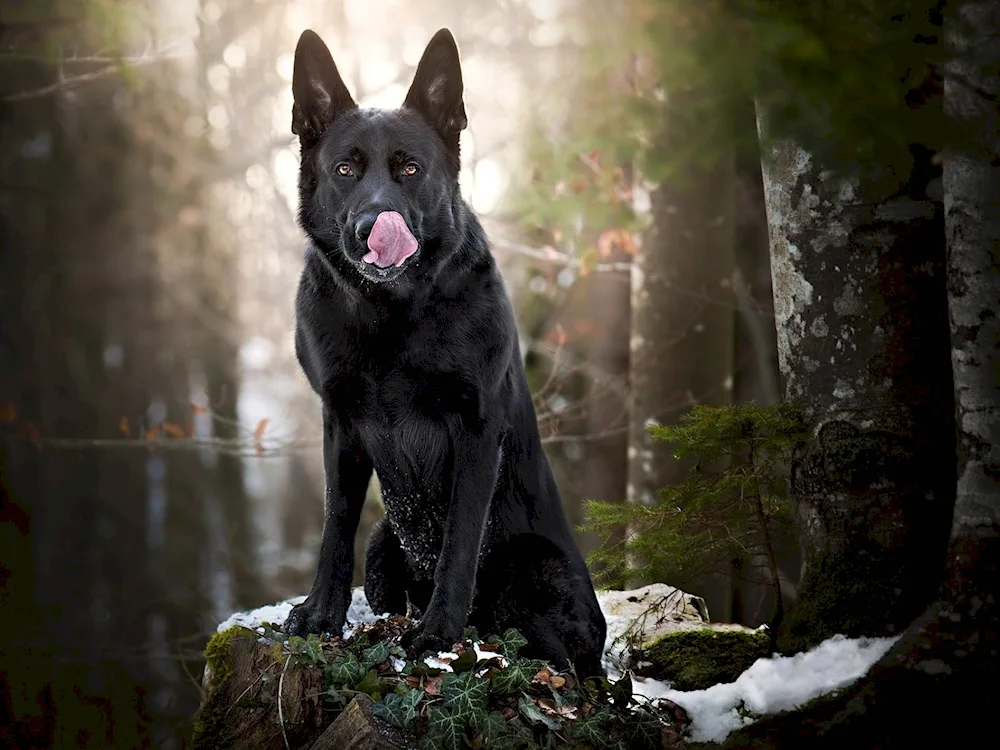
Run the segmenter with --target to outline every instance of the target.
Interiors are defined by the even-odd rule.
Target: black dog
[[[458,49],[449,30],[439,30],[426,48],[402,108],[394,111],[362,110],[353,102],[323,41],[312,31],[303,32],[295,52],[293,130],[301,142],[300,224],[311,239],[297,296],[296,353],[323,406],[326,510],[317,577],[307,600],[293,609],[284,627],[289,634],[340,631],[349,602],[354,540],[367,487],[374,468],[381,483],[387,518],[373,531],[367,548],[365,590],[374,612],[405,613],[408,601],[423,613],[419,625],[407,635],[411,653],[450,648],[470,622],[484,635],[514,626],[530,640],[525,653],[550,660],[561,669],[573,663],[581,676],[603,674],[600,662],[606,628],[587,570],[571,534],[542,444],[520,357],[513,312],[481,225],[459,193],[459,133],[467,124]]]

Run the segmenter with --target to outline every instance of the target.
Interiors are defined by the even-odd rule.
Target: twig
[[[184,658],[180,650],[175,650],[175,656],[180,663],[183,670],[188,679],[198,691],[200,696],[200,702],[204,702],[205,698],[205,691],[202,685],[192,673],[187,663],[187,659]]]
[[[282,700],[282,696],[283,680],[292,656],[291,653],[287,658],[279,678],[277,701],[278,707],[278,715],[286,750],[290,750],[290,746],[285,727],[283,715]]]
[[[557,263],[566,267],[578,269],[586,267],[589,271],[627,273],[631,272],[632,262],[601,262],[591,265],[586,264],[581,260],[568,253],[556,249],[550,246],[542,248],[537,248],[500,238],[494,238],[490,240],[494,248],[551,263]]]
[[[114,64],[108,65],[93,71],[63,78],[49,85],[39,88],[20,92],[0,97],[0,101],[8,102],[25,100],[42,97],[60,90],[66,89],[110,75],[120,71],[122,64],[132,65],[137,67],[166,59],[171,56],[166,53],[177,44],[169,46],[157,53],[133,58],[122,58]]]
[[[296,440],[270,445],[260,445],[251,438],[168,438],[158,439],[114,438],[47,438],[24,435],[10,435],[14,438],[29,441],[41,447],[72,449],[100,448],[144,449],[152,451],[167,450],[179,451],[208,449],[228,455],[267,457],[294,451],[318,449],[323,443],[319,440]]]
[[[258,678],[251,683],[233,702],[226,712],[227,716],[231,711],[246,694],[262,679],[259,675]],[[280,700],[280,678],[279,680],[279,716],[280,714],[281,707]]]

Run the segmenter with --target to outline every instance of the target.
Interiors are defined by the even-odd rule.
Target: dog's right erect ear
[[[295,51],[292,86],[294,101],[292,113],[292,133],[298,135],[302,146],[307,147],[313,146],[333,120],[343,112],[357,107],[339,73],[328,48],[319,36],[311,30],[306,30],[301,35]]]

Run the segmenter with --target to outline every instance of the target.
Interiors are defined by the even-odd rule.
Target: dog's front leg
[[[454,440],[454,477],[449,509],[445,522],[442,547],[435,570],[433,593],[419,626],[408,633],[404,641],[413,657],[427,650],[436,651],[447,650],[459,639],[466,624],[474,593],[478,558],[499,468],[498,434],[491,432],[483,435],[458,434]]]
[[[317,574],[311,591],[305,601],[293,608],[283,627],[285,632],[292,635],[329,632],[339,635],[344,622],[350,601],[354,562],[354,541],[368,485],[373,471],[371,460],[358,443],[350,440],[329,410],[324,409],[324,464],[326,479],[325,514]]]

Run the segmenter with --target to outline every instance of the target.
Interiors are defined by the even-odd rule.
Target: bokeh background
[[[460,44],[470,126],[462,135],[464,194],[483,218],[518,314],[522,346],[546,444],[571,522],[582,524],[584,499],[645,503],[679,471],[644,441],[645,424],[672,421],[694,403],[774,402],[779,391],[758,155],[734,153],[711,175],[682,146],[684,129],[665,129],[661,62],[645,35],[646,3],[602,0],[19,0],[0,9],[0,345],[2,660],[0,723],[13,747],[184,747],[199,698],[202,647],[217,623],[232,612],[308,592],[323,522],[319,405],[295,363],[293,300],[304,242],[295,222],[298,146],[290,132],[292,55],[300,31],[312,27],[326,40],[355,99],[364,106],[398,107],[425,44],[439,27],[449,26]],[[760,561],[735,558],[728,574],[671,581],[707,597],[713,618],[759,624],[770,612],[769,590],[752,575]],[[380,513],[377,482],[372,485],[357,548]],[[701,188],[680,198],[671,188],[693,173]],[[794,593],[794,554],[783,551],[788,595]],[[752,134],[753,109],[732,112]],[[601,540],[579,533],[585,552]]]

